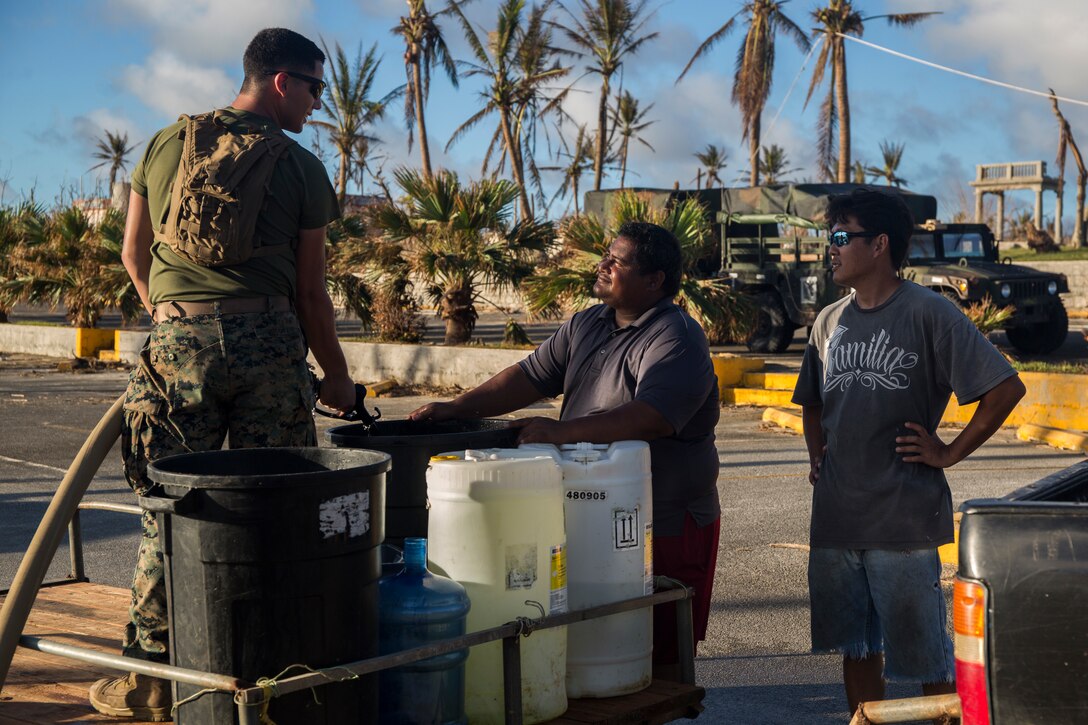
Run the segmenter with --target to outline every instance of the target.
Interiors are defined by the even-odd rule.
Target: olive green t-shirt
[[[172,189],[183,147],[179,134],[186,123],[180,121],[161,130],[152,138],[132,175],[132,190],[147,198],[153,227],[157,235],[151,246],[152,261],[149,278],[150,301],[154,304],[165,301],[196,301],[223,298],[285,295],[293,298],[296,280],[295,251],[299,230],[320,228],[339,217],[340,213],[335,193],[323,165],[314,155],[296,143],[278,160],[269,188],[270,197],[256,224],[263,243],[276,246],[276,251],[252,258],[237,265],[206,267],[189,261],[175,254],[158,236],[169,210]],[[228,107],[224,111],[250,127],[273,126],[273,121],[261,115]]]

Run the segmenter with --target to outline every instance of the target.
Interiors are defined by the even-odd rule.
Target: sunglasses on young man
[[[872,232],[866,231],[858,232],[840,231],[831,232],[829,239],[832,244],[841,248],[849,245],[853,238],[865,238],[879,236],[883,232]]]
[[[285,70],[268,70],[265,75],[275,75],[279,73],[283,73],[293,78],[310,83],[310,93],[316,99],[320,98],[327,86],[323,80],[301,73]]]

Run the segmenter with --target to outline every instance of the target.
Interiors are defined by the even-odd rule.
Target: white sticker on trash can
[[[334,498],[323,502],[319,506],[319,528],[324,538],[331,538],[347,534],[348,539],[366,534],[370,529],[369,491],[364,491]]]

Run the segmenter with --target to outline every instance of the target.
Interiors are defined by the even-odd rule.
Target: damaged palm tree
[[[526,218],[512,224],[512,214],[519,197],[519,189],[514,183],[500,179],[485,179],[462,186],[455,173],[440,170],[428,179],[418,172],[402,168],[395,172],[395,177],[404,194],[403,205],[387,204],[377,209],[374,218],[386,241],[403,246],[404,258],[415,276],[426,284],[425,292],[437,308],[446,325],[445,344],[461,344],[470,341],[478,315],[476,304],[484,285],[501,290],[516,287],[533,272],[535,258],[551,243],[554,233],[551,223]]]
[[[1067,150],[1071,151],[1078,168],[1076,206],[1072,239],[1075,246],[1088,246],[1088,240],[1085,233],[1085,207],[1086,185],[1088,181],[1088,175],[1083,158],[1073,136],[1070,125],[1060,110],[1053,89],[1049,89],[1053,110],[1058,119],[1059,127],[1059,142],[1057,155],[1058,173],[1058,185],[1057,194],[1060,201],[1063,192],[1066,157]]]

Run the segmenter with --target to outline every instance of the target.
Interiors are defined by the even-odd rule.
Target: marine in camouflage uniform
[[[145,494],[155,485],[147,476],[148,463],[168,455],[217,450],[228,440],[231,448],[316,445],[316,435],[311,413],[314,401],[306,360],[307,345],[325,374],[319,396],[324,406],[345,411],[354,404],[354,386],[335,333],[334,310],[325,287],[325,226],[339,216],[336,197],[322,163],[295,142],[275,163],[254,234],[268,250],[234,265],[207,267],[176,254],[163,233],[182,152],[184,123],[176,123],[155,134],[134,171],[123,253],[125,265],[155,325],[132,373],[124,406],[122,441],[124,473],[136,494]],[[244,56],[245,82],[231,107],[214,112],[228,129],[262,128],[300,132],[307,117],[321,106],[324,55],[313,42],[287,29],[261,30],[247,48]],[[156,661],[168,659],[168,625],[162,551],[155,517],[146,512],[123,647],[126,656]],[[131,673],[127,677],[97,681],[90,690],[91,705],[104,714],[148,720],[170,719],[169,682]]]
[[[308,368],[296,316],[291,312],[255,314],[205,315],[175,319],[156,325],[131,376],[124,406],[122,455],[126,478],[139,496],[147,493],[154,485],[147,477],[147,463],[169,455],[220,449],[227,437],[231,448],[316,446]],[[123,645],[126,656],[165,661],[167,657],[167,620],[163,563],[155,514],[144,512],[142,538],[133,581],[130,614]]]

